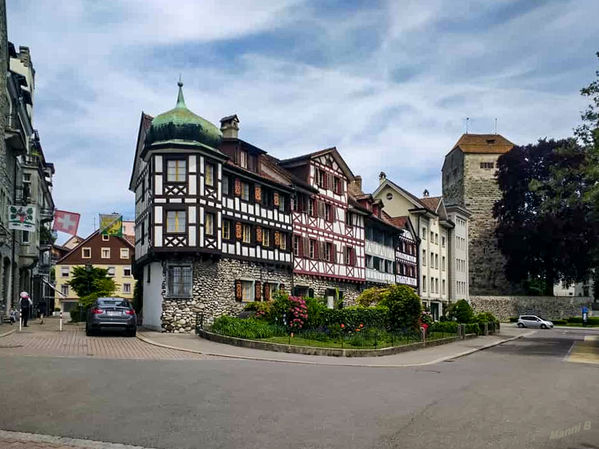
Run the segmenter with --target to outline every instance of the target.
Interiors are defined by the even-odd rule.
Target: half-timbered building
[[[292,187],[268,171],[269,159],[263,151],[237,138],[238,120],[236,116],[223,118],[221,129],[190,111],[185,104],[180,82],[176,108],[154,117],[142,114],[130,187],[136,197],[136,257],[135,268],[138,279],[143,283],[144,297],[143,319],[146,326],[169,331],[191,331],[195,318],[195,312],[201,311],[209,321],[216,316],[241,310],[244,302],[269,298],[273,290],[291,284],[291,222],[290,208]]]
[[[295,195],[292,214],[293,224],[293,245],[294,257],[293,261],[294,287],[294,294],[325,297],[330,307],[336,299],[350,303],[358,296],[361,285],[365,282],[364,218],[367,213],[356,204],[351,203],[348,188],[349,183],[353,181],[354,175],[340,155],[336,148],[330,148],[279,162],[279,165],[290,172],[305,187],[303,191],[297,190]]]

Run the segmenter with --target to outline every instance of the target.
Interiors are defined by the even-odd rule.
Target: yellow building
[[[61,303],[63,310],[68,311],[76,305],[79,298],[68,283],[73,277],[73,268],[78,267],[84,267],[88,265],[98,268],[106,269],[117,285],[117,289],[113,295],[132,300],[135,283],[131,267],[134,255],[134,246],[126,237],[104,236],[97,231],[81,242],[63,257],[57,261],[55,269],[56,281],[56,290],[64,296],[56,294],[56,304]]]

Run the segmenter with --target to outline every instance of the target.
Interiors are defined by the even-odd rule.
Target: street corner
[[[599,335],[585,335],[584,340],[574,342],[570,351],[565,360],[568,362],[577,363],[581,363],[599,365]]]

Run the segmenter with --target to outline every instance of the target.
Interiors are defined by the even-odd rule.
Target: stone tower
[[[443,197],[447,205],[456,205],[464,207],[471,212],[469,228],[469,261],[470,295],[509,295],[513,290],[504,273],[504,259],[498,247],[495,235],[496,222],[492,213],[495,202],[501,197],[496,178],[497,159],[503,154],[511,150],[515,145],[499,134],[463,134],[451,151],[446,155],[442,170]]]

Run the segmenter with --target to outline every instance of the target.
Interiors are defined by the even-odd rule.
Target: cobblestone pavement
[[[195,360],[209,358],[202,355],[153,346],[138,339],[111,334],[107,335],[88,337],[85,334],[83,325],[64,325],[62,333],[58,329],[58,318],[49,318],[41,326],[38,321],[32,321],[28,327],[19,332],[17,327],[13,334],[0,338],[0,356],[47,356],[70,357],[89,357],[105,359],[141,359],[145,360],[180,359],[188,359]],[[8,330],[8,326],[3,325],[1,335]]]
[[[144,448],[140,446],[135,446],[96,441],[67,438],[48,435],[44,435],[0,430],[0,449],[152,449],[150,448]]]

